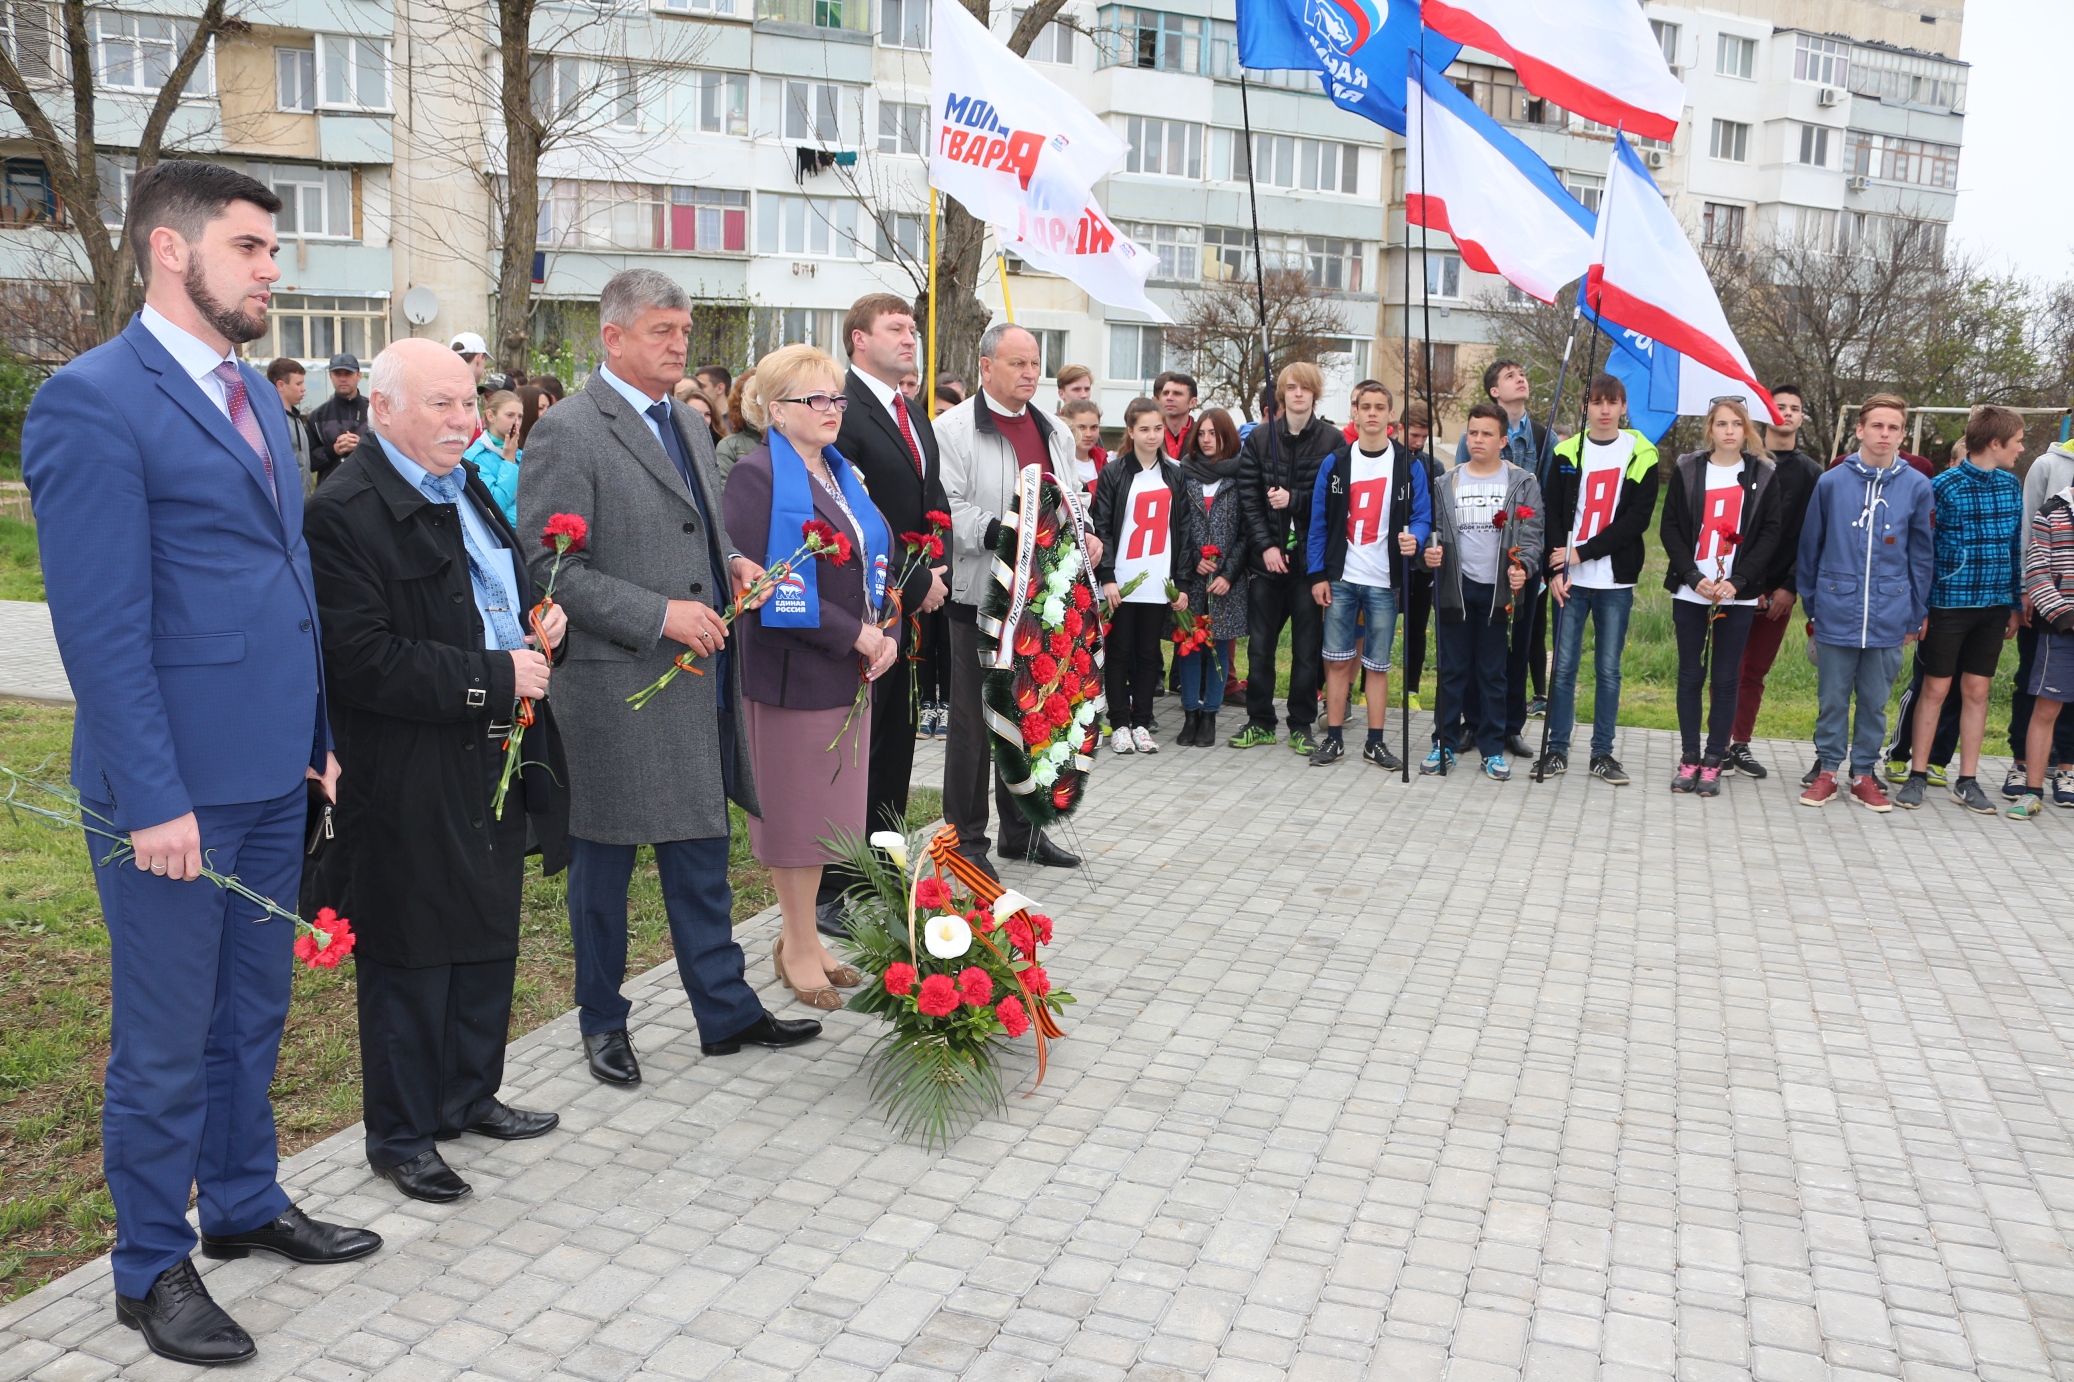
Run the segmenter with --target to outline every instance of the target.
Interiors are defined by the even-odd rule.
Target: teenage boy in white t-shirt
[[[1097,479],[1089,521],[1101,541],[1102,560],[1095,569],[1111,614],[1111,631],[1105,647],[1105,687],[1112,729],[1111,746],[1115,753],[1156,753],[1159,748],[1150,731],[1154,690],[1162,673],[1161,642],[1172,621],[1166,590],[1173,574],[1193,572],[1199,561],[1198,513],[1186,495],[1181,470],[1163,454],[1164,421],[1158,404],[1144,397],[1129,404],[1124,415],[1128,452],[1112,459]],[[1127,597],[1120,589],[1142,574],[1144,578]],[[1186,609],[1185,591],[1173,600],[1171,609]]]
[[[1331,766],[1344,756],[1343,732],[1357,651],[1356,616],[1366,616],[1358,653],[1363,670],[1368,723],[1363,759],[1390,771],[1404,766],[1386,745],[1384,733],[1392,643],[1397,614],[1396,592],[1431,533],[1431,498],[1424,463],[1388,439],[1395,403],[1387,387],[1370,379],[1355,386],[1352,401],[1357,437],[1322,462],[1314,485],[1307,551],[1313,599],[1324,609],[1324,651],[1327,709],[1326,735],[1311,757],[1312,767]]]
[[[1641,432],[1619,426],[1628,400],[1623,382],[1607,373],[1592,379],[1587,396],[1587,431],[1558,443],[1547,496],[1549,531],[1566,537],[1551,545],[1549,591],[1556,605],[1556,647],[1547,708],[1548,748],[1539,770],[1543,776],[1565,773],[1575,718],[1576,687],[1586,622],[1593,625],[1595,672],[1590,773],[1613,786],[1626,786],[1630,779],[1613,753],[1621,687],[1621,661],[1659,484],[1657,449]]]

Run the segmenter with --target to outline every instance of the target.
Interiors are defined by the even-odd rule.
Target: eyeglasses
[[[820,413],[841,413],[847,410],[849,399],[843,395],[832,395],[822,391],[802,397],[782,398],[774,401],[803,404]]]

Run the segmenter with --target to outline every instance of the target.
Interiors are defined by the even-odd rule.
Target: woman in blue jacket
[[[483,404],[484,428],[464,454],[464,461],[472,463],[508,521],[516,526],[516,498],[521,451],[518,436],[525,408],[517,394],[509,391],[498,391],[488,395]]]

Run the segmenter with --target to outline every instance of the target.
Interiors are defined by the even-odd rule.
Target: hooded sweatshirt
[[[1919,630],[1925,618],[1935,574],[1931,483],[1898,459],[1884,468],[1874,468],[1853,452],[1827,471],[1817,484],[1802,527],[1796,577],[1817,641],[1839,647],[1896,648]]]

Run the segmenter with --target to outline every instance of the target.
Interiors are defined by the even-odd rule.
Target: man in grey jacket
[[[989,328],[980,341],[980,390],[934,420],[942,480],[952,519],[952,588],[949,601],[951,705],[943,793],[945,821],[958,829],[961,850],[990,875],[987,782],[993,771],[992,747],[981,701],[984,674],[979,655],[977,616],[989,579],[1003,515],[1007,512],[1020,468],[1040,464],[1052,476],[1075,476],[1075,447],[1065,430],[1029,406],[1041,373],[1041,354],[1034,335],[1022,328],[1001,322]],[[1074,867],[1081,861],[1030,826],[999,779],[994,784],[995,806],[1001,818],[999,844],[1004,857],[1018,857],[1049,866]],[[1099,543],[1094,544],[1089,563],[1099,560]]]
[[[653,845],[681,978],[691,998],[705,1055],[730,1055],[747,1043],[781,1048],[819,1035],[820,1023],[771,1017],[745,979],[743,953],[732,937],[728,801],[760,811],[746,743],[736,727],[742,684],[719,608],[763,571],[734,550],[721,523],[721,486],[707,427],[670,395],[684,371],[690,316],[685,290],[660,271],[641,269],[620,272],[605,284],[599,305],[604,362],[581,390],[541,417],[529,439],[519,496],[521,534],[539,534],[554,513],[576,513],[588,522],[587,542],[564,557],[554,594],[570,619],[565,663],[554,679],[555,707],[571,774],[569,905],[580,1027],[593,1076],[611,1084],[638,1084],[640,1071],[626,1028],[627,891],[639,845]],[[637,712],[626,698],[657,679],[688,649],[703,675],[681,675],[651,704]],[[534,580],[544,588],[556,554],[529,541]]]

